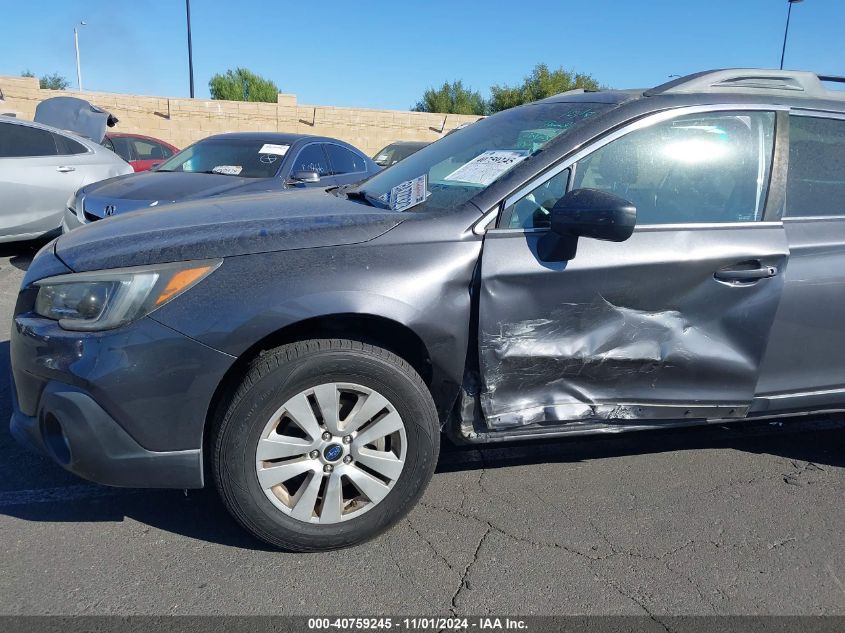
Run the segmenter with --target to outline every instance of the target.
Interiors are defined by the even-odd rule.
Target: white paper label
[[[427,175],[424,174],[416,178],[399,184],[391,189],[390,195],[388,201],[389,208],[396,211],[403,211],[425,201],[428,195],[427,188]]]
[[[258,154],[273,154],[281,156],[285,155],[289,148],[289,145],[269,144],[264,144],[259,150]]]
[[[239,175],[242,170],[242,166],[228,165],[221,165],[213,168],[212,172],[216,174],[229,175]]]
[[[528,150],[488,150],[468,162],[445,177],[444,180],[465,182],[483,185],[488,185],[498,178],[501,174],[528,157]]]

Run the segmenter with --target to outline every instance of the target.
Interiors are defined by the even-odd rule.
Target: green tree
[[[431,88],[427,89],[422,98],[412,109],[413,111],[443,113],[478,115],[484,115],[487,109],[485,101],[479,93],[463,86],[461,80],[450,83],[445,81],[439,89]]]
[[[227,70],[225,74],[215,74],[208,83],[212,99],[242,101],[276,103],[279,89],[273,81],[264,78],[244,68],[237,68],[233,70]]]
[[[521,84],[516,86],[491,86],[491,96],[489,107],[491,112],[496,112],[526,103],[541,99],[573,89],[587,89],[598,90],[601,86],[591,75],[569,71],[559,68],[552,72],[546,64],[537,64],[530,75],[526,76]]]
[[[69,87],[69,82],[65,77],[60,75],[57,72],[44,76],[39,79],[40,88],[44,89],[61,90],[65,90]]]
[[[55,72],[51,74],[43,76],[39,79],[39,85],[41,89],[65,90],[69,87],[69,82],[65,77]],[[21,77],[35,77],[36,75],[29,70],[21,72]]]

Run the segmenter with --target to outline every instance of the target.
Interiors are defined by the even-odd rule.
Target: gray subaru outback
[[[26,274],[15,309],[11,346],[15,404],[10,428],[19,440],[84,478],[109,485],[184,488],[216,487],[226,507],[253,535],[285,550],[314,551],[354,545],[387,530],[416,503],[434,471],[442,435],[470,444],[737,421],[845,408],[845,94],[824,87],[832,79],[805,72],[736,69],[699,73],[644,91],[571,92],[499,113],[440,140],[360,184],[286,195],[262,194],[196,201],[107,219],[63,236],[40,251]]]

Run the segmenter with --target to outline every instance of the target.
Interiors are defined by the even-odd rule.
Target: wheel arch
[[[249,364],[264,352],[289,343],[316,338],[342,338],[359,340],[385,348],[401,357],[413,367],[430,389],[432,385],[433,369],[429,350],[418,334],[410,327],[393,319],[373,314],[344,312],[310,317],[284,326],[266,335],[247,348],[232,364],[217,385],[208,407],[203,432],[203,455],[207,452],[210,434],[208,430],[218,417],[223,415],[230,397],[240,383]]]

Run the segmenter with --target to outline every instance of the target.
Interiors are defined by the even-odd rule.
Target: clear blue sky
[[[777,67],[787,9],[787,0],[523,0],[474,2],[413,0],[291,2],[287,0],[192,0],[192,20],[196,96],[208,97],[208,80],[214,73],[241,65],[274,80],[283,92],[296,93],[300,103],[408,109],[429,86],[458,78],[487,96],[489,85],[518,82],[538,62],[591,73],[602,83],[614,87],[645,87],[663,82],[668,75],[726,66]],[[91,90],[171,96],[188,96],[184,0],[31,0],[8,3],[1,11],[0,74],[18,74],[27,68],[38,75],[56,72],[76,81],[72,28],[81,19],[89,23],[79,31],[84,87]],[[807,0],[793,7],[785,66],[845,76],[845,0]]]

